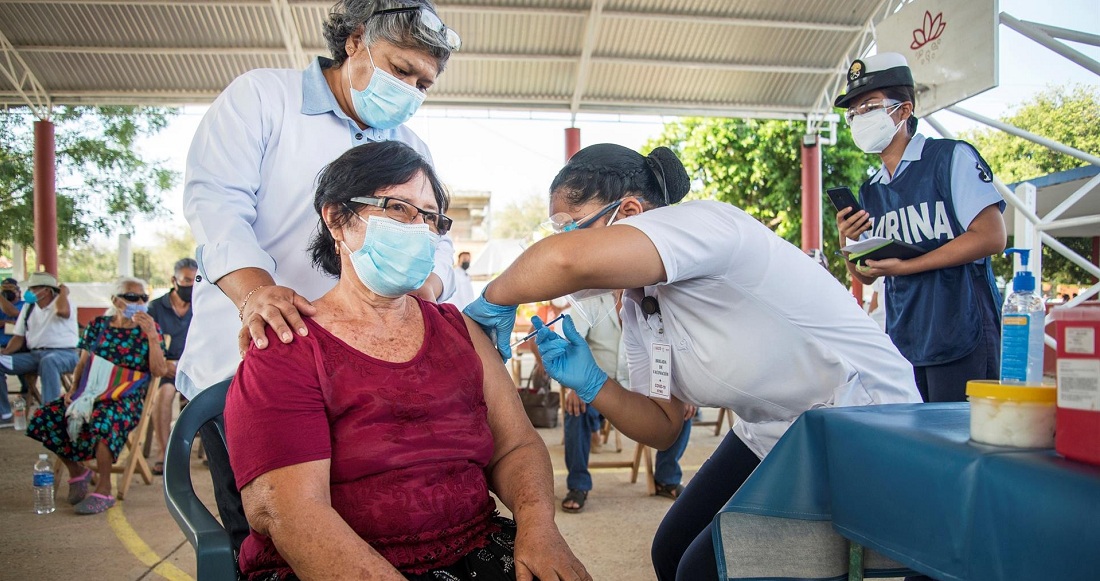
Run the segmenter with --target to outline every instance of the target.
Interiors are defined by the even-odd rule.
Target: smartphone
[[[827,193],[832,203],[838,212],[843,209],[849,207],[853,209],[849,216],[863,209],[850,188],[846,187],[828,188]]]

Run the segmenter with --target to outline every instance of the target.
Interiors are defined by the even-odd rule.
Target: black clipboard
[[[918,246],[893,239],[877,238],[862,240],[852,245],[847,246],[841,250],[846,252],[848,261],[860,265],[865,265],[865,260],[882,260],[892,258],[907,260],[923,255],[927,252]]]

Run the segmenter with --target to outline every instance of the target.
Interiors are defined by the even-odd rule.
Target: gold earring
[[[334,243],[336,255],[338,258],[341,254],[340,247],[340,241],[336,240]]]

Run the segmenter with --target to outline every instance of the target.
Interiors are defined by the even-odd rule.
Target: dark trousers
[[[211,474],[215,497],[223,526],[231,536],[235,552],[239,550],[240,546],[249,533],[249,526],[246,519],[241,498],[231,467],[227,450],[221,435],[214,423],[210,422],[204,425],[199,431]]]
[[[925,402],[967,402],[965,393],[967,381],[979,379],[998,379],[1000,374],[1000,329],[995,315],[984,310],[983,319],[983,335],[975,349],[968,355],[958,360],[938,365],[914,366],[914,376],[919,391]]]
[[[712,521],[715,516],[748,477],[760,462],[756,455],[731,431],[686,487],[684,491],[675,501],[658,528],[651,550],[652,561],[659,581],[694,581],[715,580],[719,579],[712,537]]]

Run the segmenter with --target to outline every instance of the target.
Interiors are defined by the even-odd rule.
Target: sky
[[[494,210],[536,195],[545,195],[549,184],[564,162],[565,129],[570,126],[569,115],[543,112],[497,111],[423,107],[408,124],[429,145],[441,178],[451,190],[489,190]],[[1042,89],[1070,82],[1100,86],[1100,77],[1003,26],[999,30],[999,86],[962,102],[959,106],[993,118],[999,118]],[[999,9],[1020,19],[1100,35],[1100,11],[1095,0],[1001,0]],[[675,117],[592,115],[578,115],[582,146],[609,141],[638,150],[646,141],[659,135],[665,123],[675,121]],[[185,107],[164,132],[140,142],[140,150],[149,157],[164,161],[166,166],[179,172],[182,180],[187,149],[207,107]],[[156,242],[155,232],[185,227],[182,211],[182,184],[163,195],[169,216],[137,224],[134,243],[149,246]],[[977,127],[976,123],[944,110],[934,117],[951,132]],[[1100,61],[1100,48],[1073,43],[1066,44]],[[937,134],[922,122],[920,132]]]

